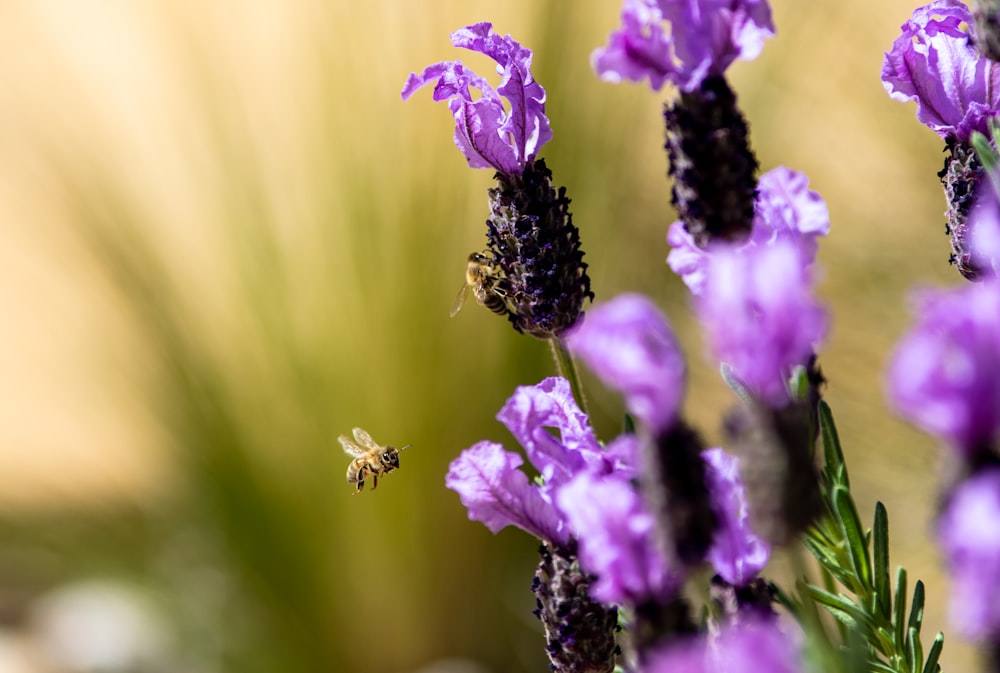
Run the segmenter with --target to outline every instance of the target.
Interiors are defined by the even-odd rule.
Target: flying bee
[[[453,318],[462,307],[470,287],[478,302],[496,314],[503,316],[509,313],[506,299],[510,291],[510,284],[492,258],[480,253],[474,252],[469,255],[466,272],[466,280],[455,299],[450,314]]]
[[[382,446],[376,443],[365,430],[357,427],[353,429],[354,441],[343,434],[338,438],[346,453],[354,457],[347,470],[346,477],[348,483],[357,484],[357,488],[353,495],[362,492],[366,479],[372,478],[372,492],[376,489],[379,475],[384,475],[399,467],[399,453],[412,445],[407,445],[399,449],[389,446]]]

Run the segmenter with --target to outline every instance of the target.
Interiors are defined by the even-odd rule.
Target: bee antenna
[[[412,444],[408,444],[397,450],[402,451],[412,446]]]

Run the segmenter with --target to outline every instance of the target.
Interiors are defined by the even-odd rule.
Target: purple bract
[[[543,145],[551,139],[552,133],[545,112],[545,90],[534,79],[530,70],[532,54],[509,36],[501,37],[491,31],[492,25],[484,22],[468,26],[452,33],[451,40],[454,46],[481,53],[496,61],[502,74],[502,81],[496,90],[483,78],[469,70],[459,61],[442,62],[429,66],[420,74],[411,74],[401,92],[404,101],[423,85],[436,81],[433,94],[434,101],[447,100],[456,122],[454,141],[472,168],[493,168],[505,174],[520,174],[526,163],[532,160]],[[472,88],[481,92],[478,99],[472,98]],[[509,102],[510,110],[505,109],[501,96]]]
[[[591,310],[580,328],[567,337],[567,346],[587,364],[604,383],[624,393],[627,409],[655,432],[666,430],[672,425],[679,411],[685,388],[685,365],[683,355],[667,320],[651,301],[640,295],[627,293]]]
[[[654,519],[646,509],[639,494],[630,482],[615,475],[599,476],[583,472],[556,493],[557,506],[566,516],[570,530],[578,541],[581,568],[598,577],[591,590],[595,599],[609,603],[641,604],[651,599],[668,599],[674,596],[682,581],[681,575],[668,567],[662,554],[657,550],[653,540]]]
[[[1000,379],[996,376],[1000,368],[1000,287],[994,282],[969,284],[955,290],[941,291],[926,290],[916,295],[917,321],[897,346],[888,371],[888,393],[897,410],[910,421],[953,446],[966,456],[989,452],[1000,428]]]
[[[966,142],[972,131],[987,132],[987,120],[1000,109],[1000,65],[986,58],[975,47],[970,34],[973,19],[967,6],[958,0],[938,0],[916,10],[901,28],[902,32],[885,55],[882,71],[882,79],[885,89],[895,101],[917,101],[917,119],[944,138],[953,137]]]
[[[714,637],[701,637],[669,645],[655,655],[648,666],[642,668],[643,673],[800,673],[809,669],[803,664],[799,649],[800,637],[783,632],[776,621],[753,621],[725,627]]]
[[[624,79],[638,82],[647,79],[654,90],[659,90],[667,81],[685,91],[694,91],[707,77],[721,75],[735,59],[751,60],[759,54],[766,39],[775,35],[768,0],[625,0],[621,15],[622,27],[610,35],[607,45],[596,50],[592,56],[592,66],[604,81],[618,82]]]
[[[816,238],[828,234],[830,223],[828,210],[825,202],[817,192],[808,189],[808,179],[805,174],[779,166],[760,177],[751,236],[742,247],[768,246],[779,240],[791,240],[799,245],[808,264],[814,261],[818,245]],[[666,239],[672,248],[666,262],[683,280],[693,294],[700,294],[704,285],[710,251],[698,247],[689,233],[685,230],[683,222],[677,221],[671,225]]]
[[[995,640],[1000,633],[1000,598],[996,590],[1000,583],[1000,470],[994,468],[974,476],[959,486],[952,494],[938,521],[937,527],[939,542],[952,579],[950,598],[950,622],[966,638]]]
[[[795,366],[805,365],[826,332],[828,316],[812,295],[806,257],[798,244],[778,239],[771,246],[743,248],[721,247],[714,248],[709,261],[703,293],[696,298],[696,309],[717,358],[730,366],[737,377],[753,394],[772,407],[782,407],[790,401],[785,382]]]
[[[706,472],[710,496],[719,522],[707,558],[719,575],[730,584],[740,588],[753,580],[769,561],[770,547],[765,541],[755,535],[750,525],[749,513],[743,486],[739,474],[739,459],[725,453],[720,447],[705,450],[702,455],[709,468]]]

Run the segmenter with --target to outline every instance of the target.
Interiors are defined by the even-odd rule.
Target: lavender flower
[[[469,70],[459,61],[442,62],[429,66],[419,75],[412,73],[400,93],[405,101],[418,89],[436,80],[433,96],[434,101],[447,100],[456,122],[454,141],[472,168],[494,168],[504,174],[519,174],[552,136],[544,108],[546,91],[534,79],[530,70],[532,53],[509,36],[501,37],[491,31],[492,25],[484,22],[468,26],[452,33],[451,40],[454,46],[481,53],[496,61],[502,74],[501,84],[495,91],[486,80]],[[507,99],[511,110],[504,109],[501,96]],[[477,89],[481,95],[474,100],[470,89]]]
[[[952,580],[950,599],[950,622],[965,637],[973,639],[996,639],[1000,634],[1000,594],[995,590],[1000,584],[1000,471],[994,468],[981,472],[959,486],[953,493],[938,521],[938,536]]]
[[[629,482],[614,476],[601,477],[583,472],[556,493],[556,503],[567,518],[569,526],[579,544],[579,555],[582,567],[598,577],[591,591],[596,599],[610,603],[640,604],[650,601],[666,601],[675,596],[682,579],[678,571],[669,567],[653,541],[654,518],[646,509],[639,494]]]
[[[958,0],[937,0],[916,10],[901,28],[902,32],[885,55],[882,71],[883,86],[892,98],[899,101],[917,101],[917,118],[943,138],[955,138],[964,143],[973,131],[987,132],[987,120],[1000,109],[1000,65],[984,57],[975,47],[970,31],[974,20],[967,6]]]
[[[720,448],[714,448],[704,451],[702,456],[710,468],[707,472],[709,490],[719,523],[707,558],[721,577],[730,584],[739,587],[748,585],[766,565],[770,555],[770,546],[755,534],[750,526],[749,513],[743,487],[739,474],[739,459],[728,455]]]
[[[816,238],[829,233],[829,213],[825,202],[817,192],[808,189],[808,179],[806,174],[779,166],[760,177],[754,211],[753,228],[743,247],[769,246],[778,240],[791,240],[800,246],[807,266],[814,261],[818,245]],[[700,295],[704,286],[708,262],[711,252],[698,246],[685,228],[683,221],[678,220],[671,225],[666,239],[673,248],[666,259],[671,269],[680,276],[693,294]]]
[[[592,56],[592,65],[602,79],[616,83],[624,79],[639,82],[647,78],[652,88],[657,91],[668,81],[687,93],[697,89],[705,78],[721,75],[735,59],[752,60],[761,52],[764,40],[775,35],[767,0],[625,0],[621,16],[622,27],[610,35],[607,46],[597,49]]]
[[[626,294],[595,308],[580,328],[567,337],[567,347],[582,359],[606,384],[624,393],[627,409],[656,433],[669,429],[676,419],[685,389],[685,365],[682,353],[668,322],[651,301],[640,295]]]
[[[769,620],[736,625],[724,629],[714,638],[701,638],[668,646],[646,666],[642,668],[642,673],[762,673],[799,673],[806,670],[799,652],[799,639],[783,632],[775,621]]]
[[[563,524],[561,516],[537,485],[529,483],[527,477],[519,468],[523,461],[519,455],[505,451],[499,444],[483,441],[463,452],[450,466],[445,482],[447,487],[457,492],[471,519],[482,521],[494,534],[508,525],[513,525],[542,540],[564,545],[568,542],[568,533]]]
[[[912,422],[951,445],[971,461],[994,452],[993,444],[1000,429],[1000,382],[996,375],[1000,368],[1000,286],[995,283],[969,285],[952,291],[924,291],[916,296],[918,321],[897,346],[888,371],[888,395],[898,411]]]
[[[585,299],[593,299],[577,228],[573,224],[565,188],[552,186],[552,173],[536,153],[553,136],[544,109],[545,91],[534,79],[530,70],[532,53],[508,36],[502,38],[492,32],[490,23],[478,23],[457,31],[450,36],[454,45],[485,54],[497,62],[504,77],[497,91],[457,60],[430,65],[419,75],[411,74],[401,93],[405,100],[417,89],[435,80],[434,101],[447,100],[456,121],[455,142],[473,168],[495,168],[498,186],[489,191],[491,218],[486,221],[491,285],[504,290],[492,297],[494,312],[507,316],[515,330],[543,339],[560,337],[579,321]],[[474,101],[470,89],[479,89],[481,97]],[[510,111],[504,108],[501,95],[509,101]]]
[[[985,173],[986,179],[981,179],[977,186],[973,204],[968,213],[965,236],[968,243],[962,250],[955,250],[956,262],[960,270],[969,270],[965,275],[976,279],[1000,276],[1000,198],[997,191],[1000,186],[1000,171],[996,167]]]
[[[771,246],[737,249],[722,246],[712,252],[703,293],[697,299],[696,308],[717,357],[730,366],[742,383],[764,402],[776,409],[790,402],[785,383],[793,367],[807,364],[817,344],[825,335],[827,324],[826,313],[811,295],[811,281],[806,265],[806,259],[800,246],[786,240],[777,240]]]

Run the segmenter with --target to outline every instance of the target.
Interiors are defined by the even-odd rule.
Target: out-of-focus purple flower
[[[742,623],[725,628],[714,638],[699,637],[693,640],[669,645],[651,659],[650,663],[642,668],[642,673],[797,673],[807,670],[801,659],[799,642],[801,638],[783,632],[775,620]]]
[[[752,60],[761,52],[765,40],[775,35],[769,3],[765,0],[625,0],[621,16],[622,27],[610,35],[607,45],[596,50],[592,56],[592,66],[604,81],[618,82],[624,79],[639,82],[647,77],[653,90],[659,90],[667,81],[687,92],[697,89],[707,77],[721,75],[735,59]]]
[[[551,488],[570,479],[575,474],[584,469],[592,469],[601,472],[609,471],[612,467],[613,458],[606,455],[598,443],[587,418],[574,399],[569,382],[560,377],[550,377],[534,386],[519,386],[508,400],[497,416],[524,448],[530,461],[540,472],[546,483],[546,488]],[[558,438],[550,432],[549,428],[559,430]]]
[[[898,411],[910,421],[947,442],[968,456],[990,450],[1000,428],[1000,347],[1000,286],[996,283],[975,283],[948,291],[926,290],[916,295],[917,322],[896,347],[888,372],[888,394]]]
[[[502,74],[501,84],[496,90],[483,78],[469,70],[459,61],[442,62],[429,66],[420,74],[411,73],[401,92],[404,101],[423,85],[436,81],[433,94],[434,101],[447,100],[456,122],[454,141],[472,168],[493,168],[505,174],[520,174],[526,163],[532,160],[543,145],[551,139],[552,133],[545,112],[545,90],[533,78],[530,69],[533,53],[508,36],[502,37],[491,31],[492,25],[485,22],[468,26],[452,33],[451,40],[454,46],[481,53],[496,61]],[[481,96],[474,100],[470,89],[477,89]],[[504,108],[501,96],[509,101],[510,111]]]
[[[447,487],[457,492],[471,519],[481,521],[494,533],[509,525],[516,526],[540,539],[559,544],[567,544],[568,534],[563,524],[562,518],[553,505],[536,485],[529,483],[526,475],[519,469],[523,461],[519,455],[505,451],[499,444],[483,441],[466,450],[451,463],[445,482]]]
[[[892,98],[899,101],[917,101],[917,118],[943,138],[951,136],[966,142],[973,131],[987,132],[987,120],[1000,109],[1000,65],[986,58],[975,47],[970,34],[973,19],[967,6],[958,0],[937,0],[915,10],[910,19],[903,24],[901,33],[885,56],[882,71],[883,86]]]
[[[952,579],[950,598],[950,619],[952,624],[964,637],[972,639],[996,638],[1000,633],[1000,594],[996,589],[1000,584],[1000,470],[992,469],[973,476],[954,491],[937,524],[939,542]]]
[[[760,177],[754,211],[753,227],[750,237],[740,248],[772,245],[776,240],[790,240],[799,245],[808,265],[815,259],[818,246],[817,237],[828,235],[830,223],[827,205],[818,193],[808,189],[808,179],[806,174],[779,166]],[[683,280],[694,295],[700,294],[704,286],[706,270],[711,252],[698,246],[680,220],[671,225],[666,239],[672,248],[666,262]]]
[[[646,509],[639,494],[632,484],[616,475],[602,477],[585,471],[556,491],[556,503],[567,519],[569,527],[579,545],[578,554],[582,568],[598,577],[592,588],[593,598],[608,603],[640,604],[651,599],[666,600],[674,596],[681,583],[681,575],[670,568],[656,547],[653,536],[654,518]]]
[[[667,320],[651,301],[639,294],[625,294],[591,310],[581,327],[567,337],[566,342],[571,351],[582,358],[604,383],[624,393],[627,409],[655,432],[666,430],[675,421],[685,389],[685,366],[683,355]]]
[[[1000,198],[997,193],[1000,188],[1000,172],[995,168],[985,174],[977,186],[974,202],[968,214],[966,225],[968,229],[967,235],[969,243],[967,254],[968,259],[956,260],[959,264],[975,270],[978,276],[993,277],[1000,276]],[[957,256],[961,251],[955,250]]]
[[[796,243],[780,239],[768,246],[737,249],[721,246],[713,250],[708,266],[703,292],[696,300],[696,309],[717,358],[730,366],[738,379],[754,394],[770,406],[780,409],[790,401],[785,382],[795,366],[805,365],[827,330],[827,314],[812,295],[806,256]]]
[[[739,459],[725,453],[720,447],[705,450],[702,455],[709,468],[706,475],[709,490],[719,524],[713,537],[713,541],[707,557],[719,575],[730,584],[739,587],[744,586],[755,578],[768,562],[771,549],[766,542],[754,534],[751,525],[743,486],[739,474]]]

